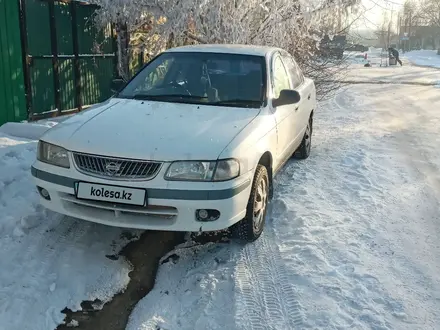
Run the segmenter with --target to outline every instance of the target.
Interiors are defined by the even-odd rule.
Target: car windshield
[[[252,56],[248,55],[186,52],[169,52],[159,56],[150,63],[130,81],[127,86],[116,96],[122,98],[203,104],[237,107],[258,108],[264,103],[265,87],[265,58],[261,56]]]

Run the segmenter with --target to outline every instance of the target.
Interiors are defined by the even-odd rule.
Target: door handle
[[[308,100],[310,100],[311,96],[311,94],[308,95]]]

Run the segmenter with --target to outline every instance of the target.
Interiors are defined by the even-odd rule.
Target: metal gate
[[[18,5],[17,1],[4,0],[0,0],[0,125],[9,121],[18,121],[26,119],[27,115],[26,113],[23,80],[22,53],[20,39],[18,12]]]
[[[111,96],[110,84],[117,71],[116,46],[111,24],[105,31],[97,30],[93,23],[93,16],[97,7],[73,1],[33,0],[19,0],[20,6],[20,26],[23,51],[25,55],[24,72],[24,77],[26,96],[26,104],[30,119],[35,119],[54,116],[75,111],[80,111],[82,107],[103,101]]]

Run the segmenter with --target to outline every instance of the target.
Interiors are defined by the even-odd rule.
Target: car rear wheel
[[[248,202],[246,214],[245,218],[233,226],[232,232],[235,237],[246,242],[252,242],[259,238],[263,230],[267,211],[267,206],[269,198],[269,187],[270,183],[268,173],[266,167],[258,165],[254,178],[249,200]]]
[[[301,144],[295,154],[296,157],[300,159],[306,159],[310,156],[311,148],[312,137],[313,127],[313,122],[312,118],[310,118],[302,141]]]

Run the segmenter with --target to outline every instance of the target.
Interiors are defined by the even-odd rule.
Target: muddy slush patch
[[[111,259],[123,256],[133,265],[133,270],[129,273],[130,281],[125,291],[115,295],[111,301],[103,305],[99,300],[95,301],[85,301],[81,304],[82,310],[77,312],[73,312],[66,308],[62,312],[66,314],[65,320],[65,324],[58,326],[56,330],[66,330],[70,329],[85,330],[96,330],[100,329],[111,330],[125,330],[130,314],[138,302],[153,288],[160,259],[177,245],[183,242],[184,237],[183,233],[173,232],[146,231],[140,236],[139,240],[133,241],[126,245],[117,256],[107,256]]]

